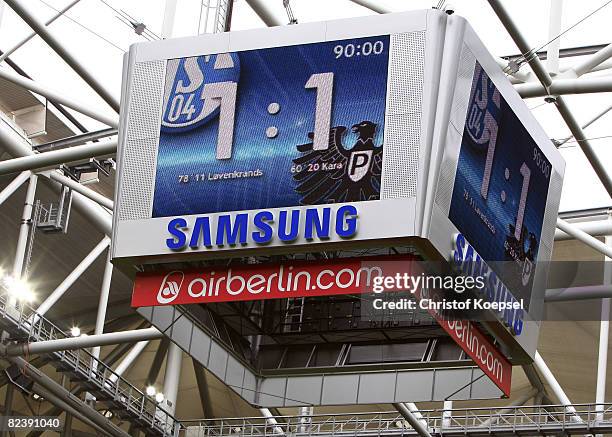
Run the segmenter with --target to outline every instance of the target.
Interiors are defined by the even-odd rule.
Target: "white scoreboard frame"
[[[227,257],[269,253],[276,250],[303,251],[338,250],[357,243],[375,246],[385,246],[417,241],[425,247],[433,248],[446,260],[451,251],[453,235],[459,232],[448,218],[450,202],[441,206],[435,202],[437,192],[444,184],[453,183],[474,69],[465,64],[479,62],[552,165],[553,170],[547,200],[538,261],[546,261],[550,259],[565,163],[524,103],[467,22],[462,17],[431,9],[426,10],[175,39],[134,44],[124,59],[118,158],[118,172],[111,254],[114,264],[129,273],[137,264],[176,262],[195,257]],[[333,235],[325,241],[308,241],[302,236],[288,245],[276,237],[268,244],[260,247],[251,241],[243,245],[173,251],[166,246],[167,224],[172,217],[151,218],[166,66],[167,59],[357,38],[390,34],[390,46],[384,138],[381,200],[349,203],[358,208],[359,223],[356,235],[347,241]],[[525,362],[534,357],[540,325],[526,313],[524,334],[515,337],[500,323],[485,324],[512,356],[513,362]],[[332,214],[345,203],[269,209],[276,216],[279,211],[311,208],[332,208]],[[546,272],[539,262],[535,278],[536,289],[545,290]],[[529,309],[539,310],[543,305],[543,295],[532,295]],[[398,96],[411,101],[407,112],[404,105],[393,107]],[[183,216],[191,225],[197,216]],[[207,214],[213,223],[220,214]],[[416,74],[421,87],[412,86]],[[224,213],[234,217],[238,212]]]
[[[417,213],[424,210],[426,169],[432,142],[437,92],[437,77],[439,73],[441,57],[440,47],[444,36],[445,13],[432,10],[287,26],[176,39],[133,45],[125,59],[118,157],[119,164],[112,252],[114,260],[153,262],[184,259],[186,252],[174,252],[166,247],[168,217],[151,218],[159,129],[161,121],[161,95],[167,59],[355,38],[388,35],[419,34],[424,39],[422,59],[405,57],[421,70],[421,75],[425,80],[417,108],[418,113],[408,114],[390,111],[390,93],[396,92],[389,85],[393,75],[399,82],[409,70],[402,71],[393,63],[394,49],[411,49],[402,41],[392,42],[389,57],[389,73],[385,122],[381,200],[350,203],[358,207],[359,221],[358,233],[349,241],[375,240],[419,235],[423,216]],[[412,155],[402,147],[406,136],[419,137],[413,156],[418,156],[417,171],[409,189],[414,194],[401,197],[384,196],[389,184],[385,182],[385,172],[389,181],[389,162],[396,161],[396,170]],[[204,252],[215,257],[228,257],[237,251],[256,248],[264,252],[271,248],[288,245],[275,237],[268,245],[258,248],[251,242],[242,246],[188,249],[189,254]],[[317,250],[313,245],[348,242],[332,235],[326,241],[308,241],[300,237],[290,245],[293,251],[297,246],[306,246],[302,250]],[[332,204],[269,209],[275,214],[282,209],[288,210],[332,207],[332,213],[343,204]],[[144,86],[149,91],[147,96],[139,96]],[[189,224],[198,216],[184,216]],[[219,214],[208,214],[214,223]],[[402,92],[415,92],[405,87]],[[157,91],[158,98],[150,96]],[[395,142],[395,149],[388,144]]]

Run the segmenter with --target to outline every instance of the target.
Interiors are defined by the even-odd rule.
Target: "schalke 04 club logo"
[[[304,155],[292,160],[298,169],[293,177],[297,183],[296,192],[302,196],[300,204],[306,205],[374,200],[379,199],[380,193],[383,147],[374,145],[377,124],[370,121],[363,121],[352,126],[351,130],[359,136],[352,148],[348,149],[343,144],[343,139],[347,128],[343,126],[335,126],[330,130],[329,147],[324,150],[314,150],[312,142],[300,145],[296,148]],[[314,135],[311,131],[308,136],[312,140]]]
[[[471,94],[470,105],[466,122],[466,129],[475,146],[480,149],[486,150],[490,142],[496,142],[501,105],[501,98],[499,92],[493,83],[479,64],[477,64],[475,74],[476,78],[473,83]]]
[[[234,53],[224,53],[226,54],[209,55],[169,60],[167,69],[161,130],[168,133],[186,131],[202,125],[218,115],[220,106],[220,98],[206,98],[206,86],[228,82],[238,82],[240,74],[240,64],[238,55]]]

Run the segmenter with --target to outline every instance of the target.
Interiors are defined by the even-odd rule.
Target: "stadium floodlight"
[[[155,396],[156,394],[156,388],[152,385],[150,385],[146,387],[146,394],[150,396]]]
[[[35,294],[28,283],[24,280],[14,278],[13,276],[8,275],[3,278],[2,282],[4,286],[10,295],[19,301],[32,302],[35,300]]]
[[[75,326],[73,326],[70,330],[70,334],[74,337],[78,337],[81,335],[81,331],[79,327]]]

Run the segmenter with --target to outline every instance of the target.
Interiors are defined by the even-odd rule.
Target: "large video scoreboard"
[[[464,18],[434,10],[419,11],[134,44],[125,59],[112,251],[113,263],[130,274],[144,264],[179,264],[183,261],[368,247],[414,245],[429,259],[447,260],[470,273],[484,273],[488,279],[486,298],[493,301],[525,300],[525,310],[495,315],[497,322],[484,324],[516,363],[528,361],[535,354],[546,278],[545,262],[550,259],[564,170],[563,159]]]

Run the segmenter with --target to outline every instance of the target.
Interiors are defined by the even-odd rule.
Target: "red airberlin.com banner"
[[[321,262],[295,261],[279,264],[240,265],[228,268],[224,267],[192,270],[177,270],[168,272],[140,273],[136,275],[132,297],[132,307],[205,303],[303,297],[310,297],[349,294],[358,294],[372,291],[373,278],[377,276],[390,276],[408,271],[418,258],[411,255],[369,257],[366,262],[358,258],[346,258]]]
[[[399,255],[361,258],[346,258],[313,262],[303,261],[291,261],[281,264],[240,265],[229,268],[225,267],[145,273],[137,273],[132,296],[132,306],[137,307],[270,299],[372,293],[375,277],[381,276],[388,277],[407,273],[415,277],[424,275],[417,258],[411,255]],[[435,310],[427,309],[440,325],[498,387],[509,397],[512,367],[509,362],[480,330],[474,322],[469,320],[448,320]],[[440,300],[439,296],[416,287],[412,291],[417,301],[428,300]],[[385,291],[406,291],[398,289]]]
[[[512,365],[508,360],[482,332],[474,322],[470,320],[464,320],[450,319],[446,318],[434,309],[427,309],[431,316],[435,318],[438,323],[495,384],[506,396],[510,396],[511,387]],[[421,290],[416,290],[414,294],[416,299],[429,299],[440,300]]]

